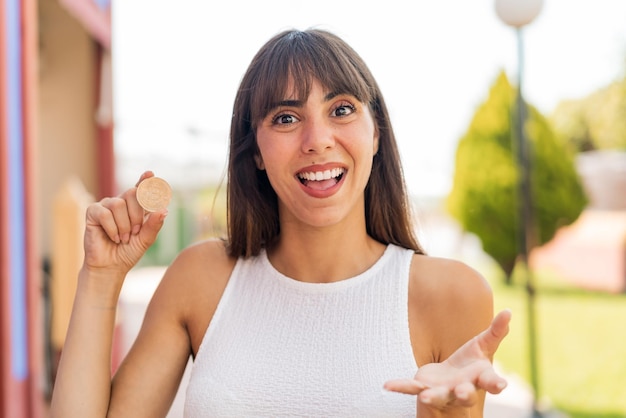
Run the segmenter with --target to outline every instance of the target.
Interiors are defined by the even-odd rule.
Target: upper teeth
[[[334,168],[334,169],[322,171],[312,172],[304,172],[297,174],[300,178],[311,181],[317,181],[328,180],[332,178],[336,178],[345,172],[343,168]]]

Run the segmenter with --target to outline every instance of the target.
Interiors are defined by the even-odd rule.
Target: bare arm
[[[111,277],[99,277],[83,268],[79,276],[79,280],[71,318],[55,382],[51,406],[52,417],[106,417],[110,394],[111,352],[112,339],[119,286],[101,286],[99,282],[114,281]]]
[[[422,258],[413,272],[410,294],[410,323],[419,324],[419,336],[411,339],[417,344],[416,359],[420,367],[414,379],[401,379],[387,382],[385,386],[389,390],[416,395],[418,399],[417,409],[419,417],[436,418],[440,417],[477,418],[482,417],[485,392],[499,393],[507,383],[494,372],[491,361],[498,346],[507,333],[511,314],[507,311],[502,312],[493,319],[492,291],[482,277],[475,271],[461,263],[448,260]]]
[[[111,381],[111,345],[118,297],[126,274],[136,263],[155,239],[167,213],[152,213],[144,219],[143,209],[137,204],[135,187],[116,198],[108,198],[90,206],[87,211],[84,243],[85,249],[85,260],[79,275],[76,296],[54,388],[51,405],[51,417],[73,418],[105,417],[109,406]],[[139,180],[153,175],[148,171]]]
[[[189,357],[198,347],[230,273],[230,264],[221,262],[226,258],[223,245],[218,242],[202,242],[183,250],[166,272],[150,302],[139,334],[134,344],[113,378],[109,417],[162,417],[166,415],[176,394]],[[196,337],[192,343],[192,334]]]

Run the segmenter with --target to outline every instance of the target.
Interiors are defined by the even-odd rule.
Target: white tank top
[[[222,417],[416,417],[416,397],[385,391],[382,386],[388,379],[413,377],[417,369],[411,346],[408,324],[408,277],[413,251],[389,245],[382,256],[369,270],[355,277],[332,283],[305,283],[287,277],[276,270],[270,263],[264,251],[257,257],[238,260],[196,356],[187,390],[184,418]]]

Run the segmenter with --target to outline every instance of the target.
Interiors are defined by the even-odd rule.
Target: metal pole
[[[520,254],[526,279],[527,309],[527,327],[529,347],[529,368],[531,384],[534,392],[533,405],[533,417],[540,417],[537,406],[537,399],[539,395],[539,383],[537,359],[536,319],[535,300],[535,289],[534,278],[528,262],[530,250],[534,244],[533,237],[534,232],[532,210],[530,155],[530,144],[525,134],[526,107],[523,95],[523,88],[522,84],[524,63],[523,57],[524,53],[522,28],[517,28],[516,32],[518,44],[518,84],[517,107],[518,124],[517,129],[517,153],[520,176],[519,183],[519,213],[520,219],[519,238]]]

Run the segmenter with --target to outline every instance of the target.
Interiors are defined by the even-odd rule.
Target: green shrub
[[[561,101],[551,116],[551,123],[561,142],[574,151],[607,150],[607,149],[626,150],[626,78],[615,82],[581,99]]]
[[[457,150],[453,187],[447,199],[447,209],[466,231],[476,234],[481,240],[483,248],[500,266],[509,279],[519,253],[517,234],[519,229],[518,200],[518,172],[515,154],[515,128],[514,123],[516,92],[509,82],[505,73],[501,71],[491,88],[487,100],[479,106],[465,135],[460,139]],[[528,106],[525,130],[530,147],[531,175],[531,195],[534,224],[534,245],[542,245],[551,239],[558,228],[575,221],[585,206],[587,201],[571,155],[557,141],[548,121],[532,106]]]

